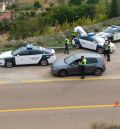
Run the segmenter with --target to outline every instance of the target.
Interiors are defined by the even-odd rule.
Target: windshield
[[[19,48],[14,51],[12,51],[12,55],[16,55],[20,53],[21,51],[25,50],[25,47],[20,47],[22,48]]]
[[[73,55],[71,56],[70,56],[64,59],[64,61],[66,64],[70,64],[74,61],[80,58],[79,57],[78,55]]]
[[[107,33],[113,34],[116,30],[115,28],[108,27],[108,28],[103,31]]]

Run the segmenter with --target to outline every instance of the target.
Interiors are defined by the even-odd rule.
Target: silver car
[[[102,55],[96,54],[87,53],[83,54],[75,54],[68,57],[64,59],[58,60],[52,64],[51,69],[52,74],[56,76],[65,77],[71,75],[80,75],[80,68],[79,61],[82,55],[83,56],[87,59],[86,71],[85,69],[87,75],[88,74],[93,74],[97,76],[98,76],[102,75],[103,71],[104,73],[106,69],[104,61],[102,57],[100,56]]]

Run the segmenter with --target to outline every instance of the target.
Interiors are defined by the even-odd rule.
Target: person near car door
[[[65,46],[64,53],[70,54],[69,53],[69,47],[70,41],[68,35],[65,40]]]
[[[104,46],[104,57],[106,58],[107,56],[107,61],[110,61],[110,54],[111,48],[111,44],[110,40],[106,40]]]
[[[85,67],[86,69],[87,59],[83,56],[81,56],[80,63],[79,61],[80,67],[81,79],[84,79],[85,77]]]

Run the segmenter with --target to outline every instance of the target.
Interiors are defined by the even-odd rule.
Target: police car
[[[48,49],[43,47],[37,46],[33,46],[32,44],[28,44],[28,45],[21,47],[13,51],[7,51],[0,54],[0,65],[3,66],[10,68],[17,65],[25,65],[38,64],[42,66],[47,66],[49,64],[55,63],[54,62],[56,59],[55,50],[53,49]]]
[[[112,41],[116,41],[120,40],[120,26],[110,25],[112,26],[110,26],[101,32],[97,33],[96,36],[100,36],[101,37],[110,39]]]
[[[97,36],[92,33],[90,33],[86,36],[80,36],[72,39],[72,45],[73,45],[77,48],[84,48],[97,51],[98,53],[102,54],[103,53],[103,49],[105,41],[102,37]],[[111,51],[112,53],[115,49],[115,46],[112,42],[111,44]]]

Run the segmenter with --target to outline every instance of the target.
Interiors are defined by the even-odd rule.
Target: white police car
[[[112,41],[116,41],[120,40],[120,26],[110,25],[112,26],[110,26],[101,32],[97,33],[96,36],[99,36],[103,38],[107,38],[111,40]]]
[[[87,49],[94,50],[101,54],[103,53],[103,48],[105,41],[102,37],[96,36],[92,33],[90,33],[86,36],[82,36],[78,37],[72,39],[72,45],[73,45],[77,48],[86,48]],[[111,47],[111,51],[112,53],[115,49],[115,46],[112,42],[111,45],[112,49]]]
[[[0,54],[0,65],[3,66],[10,68],[17,65],[25,65],[38,64],[42,66],[46,66],[46,65],[54,63],[54,62],[56,59],[55,50],[53,49],[49,49],[37,46],[34,46],[30,44],[19,48],[14,51],[7,51]]]

